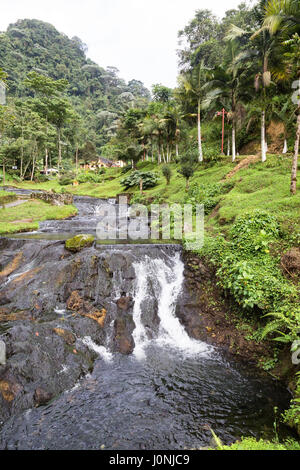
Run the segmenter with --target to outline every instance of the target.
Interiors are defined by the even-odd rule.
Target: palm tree
[[[300,91],[300,39],[299,35],[300,27],[300,0],[269,0],[266,6],[266,13],[264,25],[272,35],[281,30],[284,35],[290,37],[283,44],[289,48],[288,56],[290,61],[294,66],[299,85],[296,84]],[[292,195],[296,194],[297,173],[299,148],[300,134],[300,101],[299,96],[296,96],[297,109],[296,111],[297,119],[295,140],[294,153],[291,176],[291,183],[290,190]]]
[[[240,38],[250,38],[252,42],[253,46],[243,50],[235,60],[236,63],[240,62],[244,63],[250,60],[257,59],[256,64],[260,70],[257,70],[255,76],[254,84],[256,92],[261,91],[261,156],[262,162],[266,161],[267,144],[266,141],[266,118],[267,96],[267,89],[271,84],[271,68],[270,60],[272,55],[276,56],[277,62],[280,62],[277,48],[278,44],[277,37],[271,35],[267,28],[263,25],[264,11],[266,0],[261,0],[257,7],[254,10],[259,28],[255,31],[245,31],[232,24],[226,37],[227,40],[232,40]]]
[[[266,14],[264,22],[264,26],[268,28],[271,34],[277,33],[279,30],[287,32],[287,34],[293,33],[299,31],[300,27],[300,0],[269,0],[265,8]]]
[[[197,101],[197,116],[198,138],[198,150],[199,154],[198,161],[203,162],[202,138],[201,131],[201,115],[202,105],[207,97],[207,94],[209,87],[208,85],[212,78],[212,70],[206,67],[202,61],[190,71],[185,73],[183,73],[179,76],[179,80],[183,87],[185,91],[186,95],[190,96]]]
[[[232,161],[234,162],[236,158],[236,129],[243,113],[243,107],[242,102],[249,98],[247,90],[244,86],[244,79],[247,72],[244,67],[241,67],[241,64],[238,59],[240,53],[238,41],[234,40],[228,40],[225,55],[225,66],[216,68],[214,71],[214,80],[212,80],[211,85],[218,88],[219,92],[216,98],[218,98],[221,104],[228,112],[227,117],[232,125]]]

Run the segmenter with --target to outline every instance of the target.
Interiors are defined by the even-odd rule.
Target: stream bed
[[[200,448],[209,446],[212,438],[211,428],[225,444],[245,436],[274,438],[275,407],[281,412],[289,406],[290,394],[282,385],[253,367],[235,359],[203,341],[191,337],[181,319],[188,301],[182,301],[189,295],[184,289],[184,267],[180,246],[156,245],[97,246],[85,250],[79,264],[77,255],[62,260],[63,244],[58,242],[47,245],[45,240],[59,240],[59,234],[71,236],[77,233],[93,233],[95,225],[94,206],[100,202],[89,198],[75,198],[80,213],[71,220],[43,222],[38,233],[19,235],[23,240],[6,241],[12,251],[17,248],[29,253],[25,272],[23,266],[0,287],[0,292],[22,299],[27,291],[39,292],[40,311],[46,311],[55,326],[73,328],[76,321],[66,307],[65,291],[69,284],[97,304],[104,305],[107,312],[105,328],[99,337],[82,328],[77,335],[76,349],[80,345],[93,352],[95,359],[92,371],[78,380],[75,385],[58,394],[46,405],[18,411],[7,419],[0,430],[0,449],[147,449],[163,450]],[[131,354],[121,354],[115,347],[116,337],[116,322],[125,320],[134,326],[128,333],[133,345]],[[60,292],[50,288],[60,276],[60,264],[75,262],[79,273],[69,281],[69,265],[64,264],[65,285],[60,287]],[[73,363],[65,361],[54,365],[56,379],[69,374]],[[22,282],[26,272],[32,272],[42,265],[47,266],[38,276],[23,283],[15,284],[18,273]],[[120,311],[116,304],[122,296],[130,300],[130,308]],[[107,283],[100,281],[105,272],[103,266],[109,266]],[[21,310],[29,307],[18,304],[11,296],[8,300]],[[289,431],[281,426],[282,437],[289,435]],[[88,263],[89,259],[93,259],[93,273]],[[50,345],[49,328],[45,337]],[[89,284],[89,275],[94,283]]]

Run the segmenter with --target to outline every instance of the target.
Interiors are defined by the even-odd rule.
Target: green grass
[[[0,209],[0,234],[15,233],[27,231],[37,230],[40,225],[37,223],[45,220],[62,219],[73,216],[77,213],[77,208],[71,205],[53,206],[41,201],[34,200],[14,207]]]
[[[281,222],[287,223],[300,220],[300,187],[295,197],[291,196],[289,191],[290,183],[291,158],[287,157],[269,155],[266,163],[257,162],[238,172],[231,179],[235,184],[234,188],[227,194],[222,197],[219,210],[214,218],[207,218],[206,225],[208,229],[225,229],[233,223],[237,216],[257,208],[265,210],[276,215]],[[42,183],[27,182],[17,183],[9,182],[19,188],[31,189],[54,190],[58,192],[69,192],[75,195],[83,195],[102,198],[109,198],[125,192],[120,182],[124,176],[120,169],[112,168],[106,170],[101,183],[84,183],[77,186],[60,186],[57,179]],[[137,166],[138,170],[157,172],[159,177],[158,184],[153,188],[144,191],[145,198],[161,200],[172,203],[178,203],[183,202],[186,196],[185,179],[178,173],[179,165],[173,163],[169,165],[172,171],[171,183],[167,185],[162,173],[162,165],[158,166],[156,163],[146,162],[140,162]],[[231,161],[230,157],[222,157],[220,162],[211,167],[206,168],[199,165],[190,181],[190,184],[212,184],[220,181],[236,166]],[[139,188],[134,188],[127,192],[139,194]]]
[[[41,183],[26,181],[18,183],[8,179],[8,183],[18,188],[49,191],[54,190],[59,193],[64,191],[80,196],[87,196],[103,198],[109,198],[114,197],[118,194],[126,192],[120,183],[121,180],[124,176],[119,169],[116,168],[106,169],[102,183],[83,183],[76,186],[71,185],[63,186],[59,184],[57,179]],[[159,178],[158,185],[153,188],[144,191],[145,195],[150,198],[157,196],[163,195],[164,199],[172,203],[183,201],[186,194],[185,187],[186,186],[185,179],[178,172],[180,166],[174,163],[170,164],[172,172],[171,182],[168,186],[165,179],[162,174],[162,165],[158,166],[156,163],[146,162],[140,162],[137,166],[138,170],[158,172]],[[190,181],[191,183],[196,181],[203,182],[213,182],[223,178],[234,166],[228,158],[223,158],[221,162],[216,166],[204,169],[199,165]],[[128,193],[134,192],[139,193],[139,187],[129,191]]]
[[[242,438],[241,441],[238,441],[228,446],[223,445],[219,446],[217,450],[267,450],[271,451],[278,450],[300,450],[300,444],[293,440],[288,440],[282,443],[274,441],[273,442],[261,439],[259,441],[252,437],[248,438]]]
[[[274,166],[264,166],[260,161],[246,169],[239,171],[232,179],[236,187],[223,198],[219,212],[218,218],[222,219],[222,223],[231,223],[239,215],[257,208],[265,210],[277,216],[281,222],[291,219],[300,220],[300,188],[295,196],[291,196],[290,191],[290,165],[286,165],[289,160],[285,161],[284,163],[275,157],[270,157],[270,160],[274,162]]]
[[[14,201],[17,199],[17,195],[15,193],[11,192],[9,193],[5,191],[0,190],[0,205],[6,204]]]

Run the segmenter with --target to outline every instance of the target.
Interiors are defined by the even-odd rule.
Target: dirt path
[[[229,179],[234,176],[237,172],[244,168],[247,168],[250,164],[255,162],[259,160],[259,156],[257,155],[250,155],[240,161],[225,177],[222,181],[223,182],[227,181]]]
[[[22,200],[18,200],[10,203],[4,204],[3,205],[4,208],[14,207],[25,203],[29,201],[25,199],[20,199]]]

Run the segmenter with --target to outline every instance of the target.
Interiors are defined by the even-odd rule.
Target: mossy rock
[[[78,252],[82,250],[83,248],[92,246],[95,240],[95,237],[91,235],[87,234],[80,234],[66,241],[65,244],[66,249],[72,252]]]

